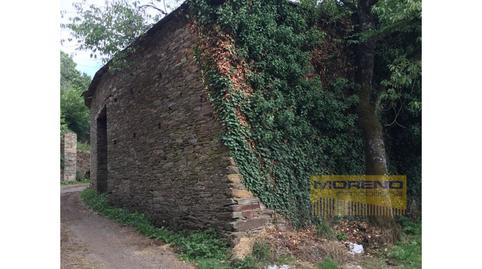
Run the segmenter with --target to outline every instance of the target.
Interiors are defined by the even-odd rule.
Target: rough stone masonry
[[[270,221],[271,211],[266,209],[254,195],[245,189],[236,164],[220,140],[224,127],[217,121],[202,79],[201,71],[194,58],[194,49],[198,36],[190,32],[190,20],[187,15],[187,8],[183,5],[158,23],[130,46],[130,53],[125,60],[128,64],[116,70],[113,63],[109,63],[97,72],[88,90],[84,95],[87,104],[90,108],[91,122],[91,175],[94,188],[99,192],[107,193],[110,201],[114,205],[143,212],[152,218],[157,225],[164,225],[179,229],[196,229],[215,228],[235,240],[261,228]]]
[[[72,132],[67,132],[61,136],[61,180],[64,181],[76,181],[77,161],[77,135]]]

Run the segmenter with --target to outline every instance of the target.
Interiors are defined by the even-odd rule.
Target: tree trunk
[[[385,147],[383,137],[383,132],[381,124],[377,116],[373,105],[370,105],[369,100],[361,100],[366,98],[360,98],[360,103],[358,109],[359,122],[362,132],[364,141],[365,163],[365,171],[367,175],[387,175],[388,173]]]
[[[382,126],[376,114],[374,102],[371,99],[373,92],[373,79],[376,42],[377,41],[370,39],[358,45],[357,50],[357,74],[356,78],[359,89],[358,95],[359,97],[359,105],[358,109],[359,121],[363,136],[365,145],[366,169],[366,174],[371,175],[386,175],[388,172],[386,163],[386,155],[384,143]],[[376,1],[372,0],[359,0],[357,13],[358,27],[358,32],[363,33],[375,29],[375,19],[370,10]]]
[[[388,175],[386,152],[383,135],[383,129],[379,119],[376,113],[374,100],[371,100],[374,93],[373,81],[376,41],[371,38],[359,44],[356,51],[357,61],[357,67],[356,80],[358,87],[359,104],[358,109],[359,124],[361,129],[364,141],[365,163],[367,175]],[[358,33],[365,33],[375,29],[375,18],[371,11],[371,9],[377,0],[358,0],[357,12],[356,16],[358,27]],[[397,229],[393,217],[385,217],[377,216],[370,218],[370,221],[378,225],[392,229],[394,238],[398,237]]]

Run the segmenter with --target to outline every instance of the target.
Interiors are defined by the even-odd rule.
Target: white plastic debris
[[[349,243],[349,245],[350,253],[355,254],[362,254],[364,251],[363,245],[354,243]]]
[[[289,266],[287,265],[269,265],[269,266],[265,268],[267,269],[289,269]]]

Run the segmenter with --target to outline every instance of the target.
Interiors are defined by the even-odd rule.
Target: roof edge
[[[178,15],[187,10],[188,5],[186,1],[180,5],[180,6],[157,22],[149,29],[138,37],[130,44],[125,48],[121,51],[123,52],[129,49],[138,45],[147,37],[153,36],[155,32],[157,32],[163,26]],[[110,63],[111,65],[113,58],[117,55],[114,55],[111,60],[110,60],[96,72],[87,90],[82,93],[86,106],[90,107],[92,99],[97,87],[101,80],[104,74],[108,72]]]

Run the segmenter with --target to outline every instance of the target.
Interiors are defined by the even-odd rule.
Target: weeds
[[[235,263],[229,262],[229,248],[227,242],[221,238],[214,231],[174,232],[163,227],[155,227],[146,215],[136,212],[131,212],[127,210],[110,206],[105,195],[100,195],[91,189],[86,189],[81,193],[81,197],[88,207],[117,222],[134,227],[140,233],[150,238],[162,241],[173,246],[182,259],[192,262],[200,269],[262,269],[271,264],[287,264],[280,259],[274,259],[270,246],[265,242],[257,242],[253,247],[252,255]],[[390,260],[399,264],[401,268],[409,269],[416,268],[421,268],[421,224],[413,222],[407,219],[402,219],[402,239],[389,249],[385,257]],[[326,221],[316,225],[317,234],[326,238],[345,240],[347,234],[341,233],[336,234]],[[329,255],[322,263],[318,265],[316,269],[335,269],[339,268],[335,260]]]
[[[323,237],[327,239],[334,239],[335,237],[335,233],[326,220],[323,220],[323,221],[317,224],[315,228],[316,228],[316,232],[318,236]]]
[[[337,240],[342,241],[348,240],[347,239],[348,237],[346,233],[342,232],[338,233],[336,235]]]
[[[239,261],[235,264],[233,264],[233,268],[238,269],[265,269],[268,265],[279,264],[287,264],[293,260],[293,258],[289,256],[284,256],[274,259],[273,253],[269,244],[265,242],[256,242],[253,247],[252,254],[246,258],[242,261]]]
[[[339,268],[337,264],[332,258],[328,257],[324,259],[322,263],[317,266],[317,269],[337,269]]]
[[[86,152],[90,152],[90,145],[88,143],[78,142],[77,145],[77,150],[79,151]]]
[[[81,199],[86,203],[88,207],[110,219],[122,224],[134,227],[137,231],[146,236],[153,239],[162,241],[173,246],[182,259],[192,262],[200,269],[264,269],[267,264],[277,262],[273,259],[270,247],[267,243],[259,242],[255,243],[252,255],[241,261],[234,263],[229,262],[229,250],[228,243],[217,235],[214,231],[187,231],[175,232],[162,227],[158,227],[154,226],[148,217],[141,213],[135,212],[131,212],[125,209],[116,208],[109,205],[106,196],[97,194],[95,190],[91,189],[87,189],[81,192]]]
[[[271,251],[270,247],[267,243],[263,242],[256,242],[253,247],[252,255],[254,259],[255,259],[259,262],[268,262],[272,260]]]
[[[387,258],[400,264],[400,268],[411,269],[417,268],[421,268],[421,222],[413,222],[406,218],[402,218],[400,221],[402,226],[402,231],[403,231],[401,240],[395,244],[392,248],[390,248],[387,254]]]
[[[111,207],[108,203],[106,196],[97,194],[94,189],[86,189],[81,194],[81,198],[89,207],[110,219],[123,224],[133,226],[139,232],[147,237],[165,242],[172,245],[180,254],[181,258],[198,264],[199,268],[223,268],[228,256],[228,243],[212,231],[182,232],[174,232],[162,227],[155,227],[148,218],[143,214],[135,212],[130,212],[124,209]],[[218,267],[212,267],[213,263]]]

